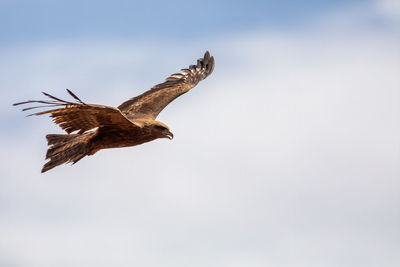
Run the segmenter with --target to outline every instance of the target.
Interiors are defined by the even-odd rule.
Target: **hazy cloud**
[[[180,44],[166,41],[163,45],[123,40],[102,42],[82,41],[30,45],[0,49],[3,93],[2,102],[0,205],[0,266],[332,266],[398,266],[400,237],[399,183],[400,171],[400,62],[399,41],[393,34],[368,31],[321,29],[317,26],[302,32],[277,32],[262,31]],[[48,89],[59,97],[67,86],[88,102],[114,105],[145,90],[171,73],[192,63],[208,48],[216,58],[216,72],[192,91],[172,103],[158,118],[169,125],[175,136],[174,141],[160,140],[133,148],[102,151],[72,166],[61,166],[43,175],[39,174],[46,148],[44,134],[62,132],[47,118],[27,118],[10,104],[14,101],[40,97],[39,92]]]

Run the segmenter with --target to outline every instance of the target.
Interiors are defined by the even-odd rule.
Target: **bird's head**
[[[168,126],[163,123],[156,121],[155,121],[152,128],[154,133],[159,137],[157,138],[167,138],[171,140],[172,140],[174,135],[173,134],[169,129]]]

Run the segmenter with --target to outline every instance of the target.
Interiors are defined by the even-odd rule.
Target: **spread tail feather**
[[[46,135],[49,147],[46,155],[46,159],[50,159],[43,167],[41,171],[42,173],[47,171],[61,164],[70,162],[74,164],[87,155],[91,152],[91,144],[90,139],[96,134],[93,132],[89,132],[82,134],[50,134]]]

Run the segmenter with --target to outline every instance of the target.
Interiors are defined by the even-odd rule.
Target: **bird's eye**
[[[162,131],[166,130],[166,128],[162,126],[157,125],[155,126],[158,130]]]

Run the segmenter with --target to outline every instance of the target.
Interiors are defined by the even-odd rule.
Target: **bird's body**
[[[101,149],[111,148],[126,147],[138,145],[148,142],[152,141],[158,138],[168,138],[172,139],[172,133],[169,135],[165,135],[159,132],[156,127],[160,125],[160,122],[153,121],[149,121],[146,125],[144,122],[142,127],[132,127],[129,129],[103,129],[100,131],[96,130],[96,134],[92,138],[93,151],[97,151]],[[169,130],[167,126],[159,126],[165,128]],[[133,120],[137,122],[138,124],[138,120]]]
[[[160,138],[167,138],[172,139],[173,135],[166,124],[155,120],[158,114],[173,100],[188,91],[213,72],[214,60],[207,51],[202,59],[198,60],[196,65],[192,65],[187,69],[182,69],[182,73],[176,73],[167,78],[165,82],[157,85],[148,91],[121,104],[118,108],[100,105],[87,104],[80,100],[77,96],[67,89],[68,92],[77,102],[64,101],[46,93],[43,93],[53,100],[43,101],[31,100],[14,104],[18,105],[32,103],[40,103],[45,105],[26,108],[22,110],[45,107],[57,107],[57,108],[35,113],[30,115],[37,115],[50,114],[54,122],[60,126],[68,134],[50,134],[46,136],[49,147],[45,158],[50,160],[43,166],[42,173],[61,164],[70,162],[75,163],[87,155],[92,155],[102,149],[135,146]]]

